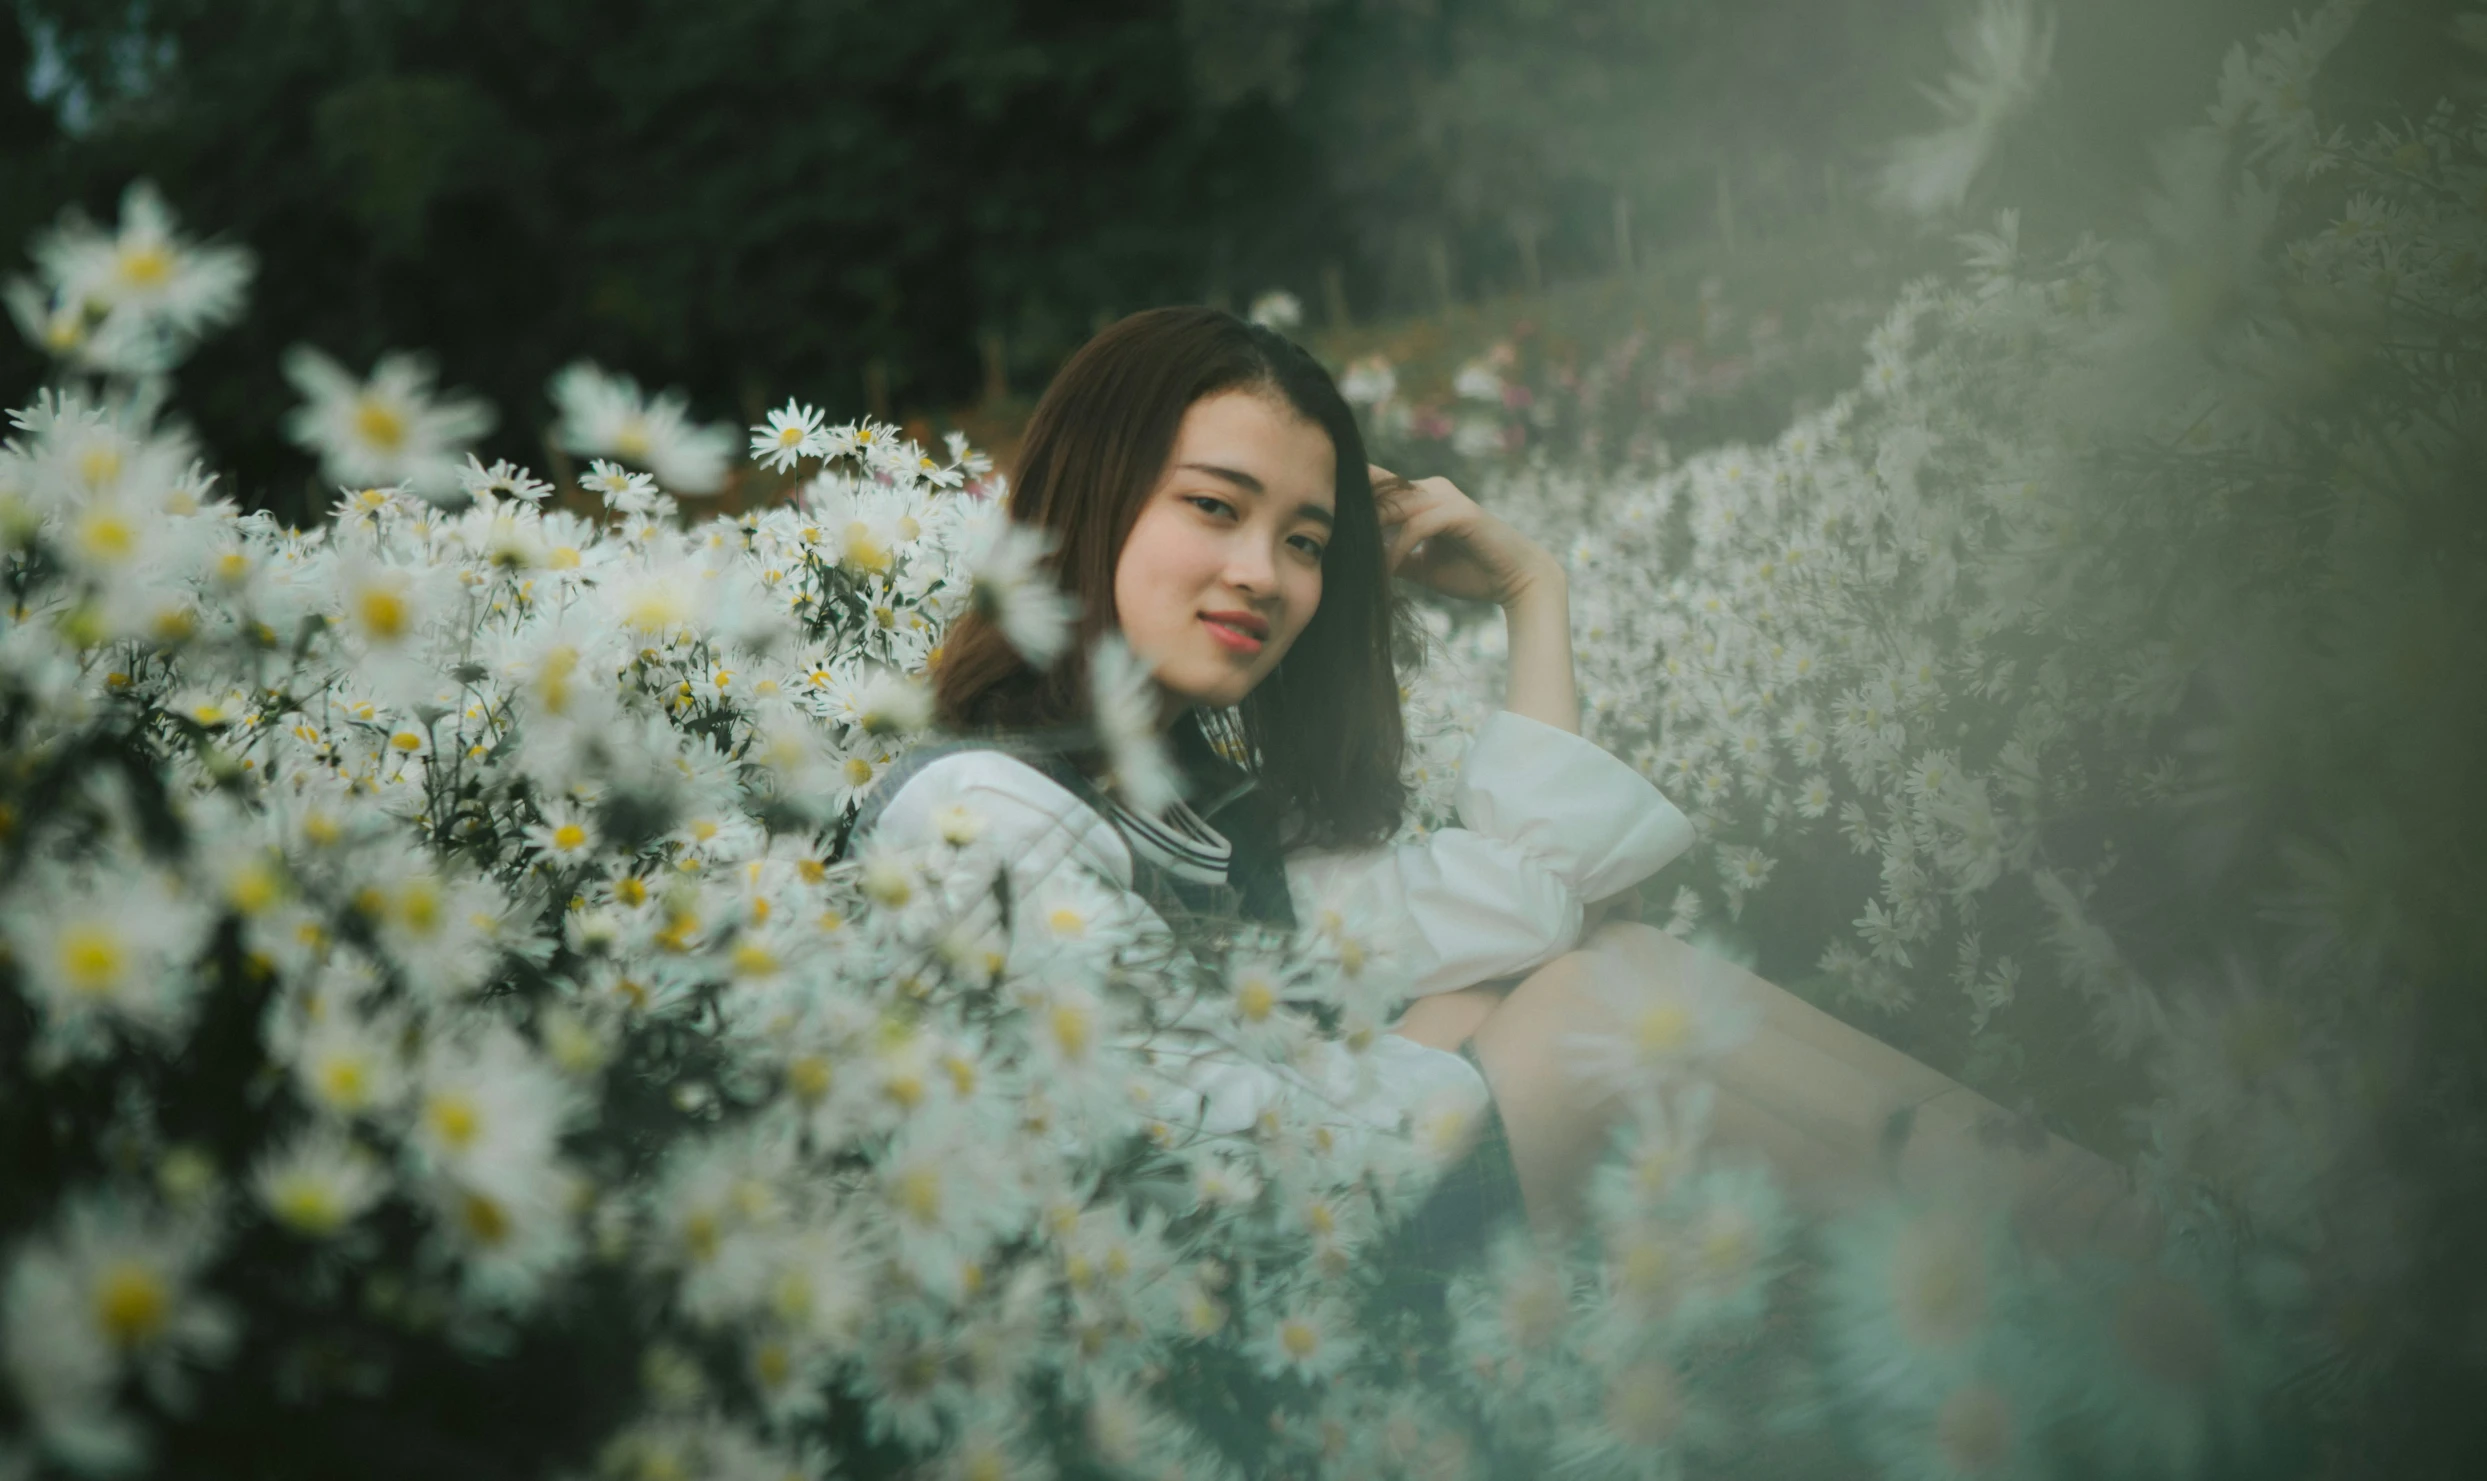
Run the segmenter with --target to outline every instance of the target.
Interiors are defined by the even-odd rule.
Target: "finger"
[[[1391,533],[1388,546],[1388,569],[1395,571],[1412,550],[1440,528],[1441,522],[1433,510],[1421,510],[1414,513]]]
[[[1368,465],[1372,491],[1378,507],[1400,504],[1419,496],[1423,481],[1407,479],[1374,465]]]

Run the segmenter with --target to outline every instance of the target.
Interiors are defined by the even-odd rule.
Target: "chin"
[[[1210,709],[1228,708],[1242,701],[1258,683],[1258,677],[1239,681],[1233,675],[1221,676],[1223,682],[1195,685],[1168,682],[1167,687],[1187,705]]]

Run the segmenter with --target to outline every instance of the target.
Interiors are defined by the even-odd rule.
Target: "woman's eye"
[[[1197,506],[1212,506],[1211,513],[1220,510],[1232,511],[1232,506],[1225,501],[1208,496],[1188,496],[1187,501]]]
[[[1298,548],[1305,550],[1307,554],[1316,560],[1320,559],[1326,547],[1320,542],[1308,536],[1295,537],[1300,543]]]

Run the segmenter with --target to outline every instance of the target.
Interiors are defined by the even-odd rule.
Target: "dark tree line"
[[[178,394],[251,500],[302,513],[318,504],[276,428],[293,395],[276,370],[284,346],[306,341],[360,366],[390,347],[431,350],[447,383],[482,391],[503,413],[493,450],[540,464],[546,376],[579,355],[691,392],[701,416],[742,420],[793,394],[838,413],[959,405],[999,379],[1028,392],[1102,319],[1155,302],[1211,300],[1240,307],[1260,288],[1292,288],[1314,317],[1391,313],[1608,270],[1682,237],[1818,223],[1880,138],[1923,121],[1912,81],[1941,69],[1947,7],[1881,0],[911,0],[19,0],[0,10],[0,70],[44,79],[43,100],[0,87],[0,254],[71,202],[106,218],[129,178],[152,176],[189,226],[247,244],[262,264],[250,318],[186,366]],[[0,394],[16,402],[42,369],[13,335],[0,351]]]

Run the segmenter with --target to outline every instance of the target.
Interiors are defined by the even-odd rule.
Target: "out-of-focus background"
[[[153,178],[178,215],[258,254],[251,318],[183,367],[177,395],[250,503],[306,519],[329,497],[281,434],[283,347],[303,341],[359,366],[386,349],[420,347],[502,412],[486,452],[545,464],[546,376],[580,355],[689,393],[698,414],[749,423],[789,395],[934,431],[959,425],[999,453],[1054,367],[1097,325],[1142,306],[1293,295],[1303,336],[1335,361],[1390,351],[1413,403],[1449,402],[1457,369],[1495,344],[1582,365],[1638,334],[1655,378],[1672,345],[1678,442],[1770,433],[1797,398],[1849,382],[1861,334],[1899,280],[1956,256],[1951,244],[1876,207],[1884,146],[1927,124],[1956,9],[1906,0],[931,0],[897,6],[840,0],[444,0],[325,4],[278,0],[22,0],[1,11],[0,138],[0,243],[20,244],[69,204],[106,220],[129,179]],[[2061,15],[2050,82],[1991,162],[2035,227],[2114,225],[2152,137],[2194,116],[2226,47],[2287,17],[2281,0],[2097,0]],[[2434,47],[2375,25],[2331,63],[2325,83],[2373,112],[2398,90],[2424,95]],[[0,384],[14,398],[39,379],[41,358],[14,335],[0,349]],[[1451,420],[1417,416],[1445,456]]]

